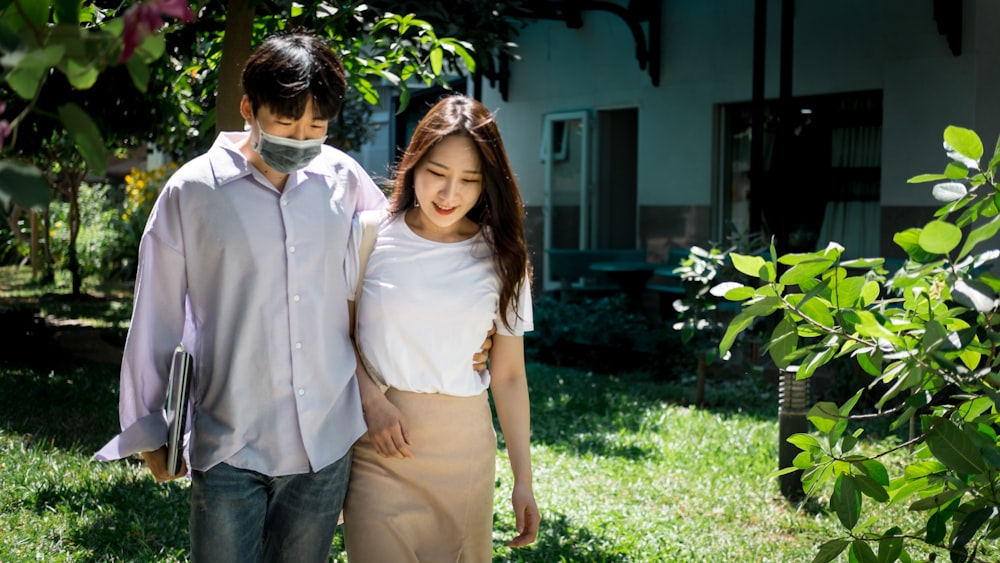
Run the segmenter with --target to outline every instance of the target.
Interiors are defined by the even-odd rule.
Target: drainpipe
[[[763,146],[764,95],[767,9],[767,0],[755,0],[754,16],[753,49],[751,127],[750,168],[750,191],[749,198],[750,232],[763,232],[760,201],[764,188],[762,184]]]
[[[786,441],[792,434],[808,432],[807,412],[810,405],[811,379],[797,379],[794,374],[782,373],[779,388],[779,468],[791,467],[792,461],[800,450]],[[782,120],[779,129],[779,134],[792,135],[791,122],[793,118],[792,95],[792,68],[794,45],[794,22],[795,0],[781,0],[781,13],[780,74],[779,79],[780,109]],[[800,500],[803,495],[801,484],[801,470],[780,476],[780,487],[783,495],[790,500]],[[788,174],[782,174],[783,178],[787,178]]]

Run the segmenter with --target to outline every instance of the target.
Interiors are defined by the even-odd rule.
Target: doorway
[[[543,204],[544,229],[543,240],[545,249],[633,249],[639,247],[637,177],[638,111],[635,107],[611,110],[560,112],[546,115],[543,122],[542,146],[540,156],[545,166]],[[551,278],[546,251],[544,268],[546,289],[557,287],[559,282]]]

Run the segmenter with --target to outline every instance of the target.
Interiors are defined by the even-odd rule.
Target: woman
[[[354,446],[351,478],[344,510],[345,547],[352,563],[396,561],[454,561],[485,562],[491,560],[496,443],[487,389],[491,390],[514,476],[512,499],[518,535],[508,543],[514,547],[533,543],[541,520],[533,493],[530,454],[530,418],[522,333],[532,329],[529,264],[525,239],[523,203],[493,115],[478,101],[455,94],[439,101],[418,125],[396,171],[392,204],[379,223],[377,240],[365,270],[356,344],[378,373],[369,375],[359,360],[357,371],[368,432]],[[480,348],[482,332],[496,325],[488,370],[475,371],[467,359]],[[360,225],[355,221],[346,269],[348,286],[357,284]],[[371,375],[382,379],[389,388],[384,394]],[[353,319],[354,301],[347,303]]]

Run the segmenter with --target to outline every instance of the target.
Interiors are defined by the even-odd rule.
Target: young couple
[[[518,531],[509,546],[526,546],[536,539],[540,517],[533,491],[529,446],[530,420],[522,335],[532,328],[530,281],[521,197],[492,114],[477,101],[458,95],[441,99],[420,123],[395,173],[395,190],[389,202],[356,161],[324,143],[328,123],[340,110],[346,85],[343,64],[328,46],[307,32],[270,36],[249,58],[243,70],[241,112],[250,130],[220,134],[209,151],[184,165],[166,182],[142,237],[133,316],[123,358],[119,409],[122,429],[95,457],[105,461],[140,453],[158,482],[179,477],[167,474],[163,409],[170,356],[179,341],[196,358],[189,448],[191,560],[326,562],[342,508],[347,554],[352,563],[395,561],[491,561],[496,442],[488,396],[491,391],[515,477],[511,501]],[[361,230],[357,213],[380,209],[377,238],[366,269],[358,309],[353,304]],[[355,357],[355,342],[389,388],[384,392]],[[360,330],[352,339],[351,318],[358,313]],[[485,369],[484,347],[490,349],[489,370]]]

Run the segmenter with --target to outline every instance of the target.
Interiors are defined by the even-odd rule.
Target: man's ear
[[[254,116],[252,104],[249,99],[247,95],[243,95],[240,102],[240,111],[241,115],[247,123],[252,123]]]

